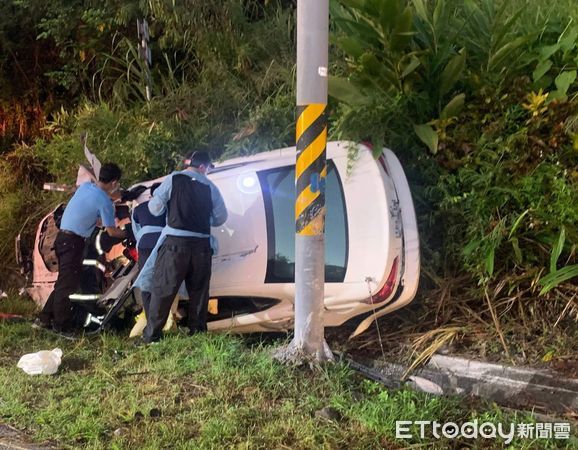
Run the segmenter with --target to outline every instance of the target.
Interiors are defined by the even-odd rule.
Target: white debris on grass
[[[56,348],[50,351],[46,350],[39,351],[35,353],[27,354],[23,355],[18,362],[17,366],[30,375],[51,375],[56,373],[61,363],[63,351],[59,348]]]

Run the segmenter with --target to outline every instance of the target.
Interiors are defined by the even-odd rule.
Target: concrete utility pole
[[[296,192],[295,215],[296,219],[295,278],[295,332],[293,340],[287,349],[283,349],[279,354],[282,359],[318,361],[331,360],[333,356],[324,338],[323,310],[324,306],[325,258],[324,249],[325,209],[325,180],[327,172],[326,160],[327,124],[326,110],[327,98],[328,36],[329,0],[297,0],[297,125],[296,129],[297,155],[295,176]]]

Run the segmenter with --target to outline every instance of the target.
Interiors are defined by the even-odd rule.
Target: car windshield
[[[260,172],[259,178],[264,197],[266,215],[268,239],[268,257],[267,270],[265,282],[271,283],[282,282],[294,282],[295,270],[295,174],[294,165]],[[326,208],[325,253],[325,282],[340,282],[344,280],[347,264],[347,223],[343,192],[339,176],[332,162],[327,161],[328,173],[326,179]]]

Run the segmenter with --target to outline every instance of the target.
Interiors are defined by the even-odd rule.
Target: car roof
[[[257,153],[252,155],[238,157],[227,159],[220,163],[215,163],[215,168],[211,170],[211,174],[242,167],[249,164],[253,164],[259,162],[270,162],[274,160],[281,159],[295,158],[296,154],[296,146],[291,146],[264,152]],[[348,141],[327,142],[327,157],[330,158],[347,151],[350,147],[358,145]]]
[[[280,165],[286,164],[288,160],[295,161],[296,153],[296,147],[292,146],[259,153],[251,155],[232,158],[219,162],[215,162],[215,168],[210,171],[209,178],[213,175],[221,174],[229,171],[258,163],[270,164],[270,168],[276,167],[275,163],[278,161]],[[328,158],[333,158],[339,156],[346,155],[349,149],[358,146],[363,146],[363,144],[357,144],[350,141],[332,141],[327,143],[326,153]],[[162,182],[168,174],[155,179],[145,180],[134,184],[128,189],[131,189],[138,185],[150,186],[156,182]],[[145,197],[140,196],[140,201],[144,201]]]

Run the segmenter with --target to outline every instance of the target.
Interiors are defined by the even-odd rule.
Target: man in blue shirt
[[[184,280],[189,296],[188,326],[190,334],[207,330],[207,313],[211,272],[212,252],[210,242],[210,227],[223,225],[227,218],[227,211],[222,197],[218,189],[206,176],[212,165],[210,157],[207,152],[195,152],[191,157],[189,167],[182,171],[173,173],[165,179],[148,204],[149,211],[154,215],[167,214],[167,224],[158,245],[158,253],[153,252],[148,263],[155,257],[154,271],[152,281],[152,295],[147,318],[147,325],[143,334],[143,342],[148,343],[158,341],[162,336],[162,329],[168,317],[173,300]]]
[[[35,322],[36,327],[51,328],[58,332],[69,331],[72,327],[73,309],[69,297],[78,289],[80,284],[85,242],[91,235],[99,220],[110,236],[120,238],[125,237],[125,231],[117,228],[115,222],[114,206],[111,200],[110,195],[117,191],[122,172],[116,164],[108,163],[101,167],[98,182],[94,184],[89,182],[80,185],[67,205],[61,219],[60,230],[55,241],[55,249],[59,265],[58,277],[53,290],[38,318]]]

